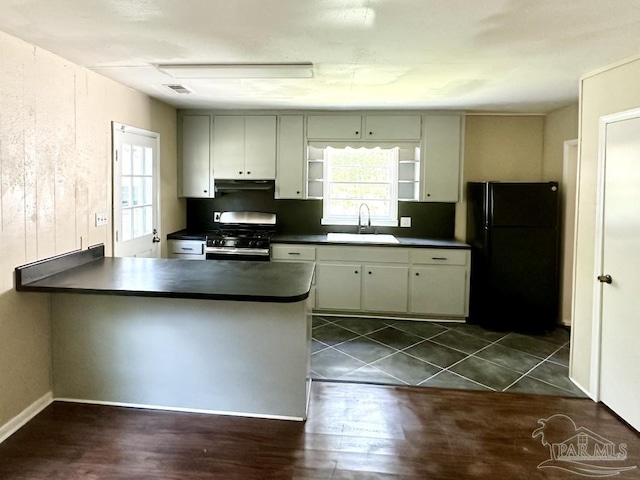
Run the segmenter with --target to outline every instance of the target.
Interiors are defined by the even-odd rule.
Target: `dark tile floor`
[[[479,326],[462,323],[442,323],[377,319],[314,316],[311,367],[312,378],[319,380],[331,380],[400,385],[411,385],[514,392],[579,397],[586,397],[568,378],[569,352],[569,332],[563,328],[558,328],[549,334],[533,336],[510,332],[497,332],[486,330]]]

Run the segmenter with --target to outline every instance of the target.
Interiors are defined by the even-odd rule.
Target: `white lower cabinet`
[[[460,266],[434,266],[411,267],[410,296],[409,312],[417,314],[429,314],[447,316],[467,316],[467,268]]]
[[[320,309],[337,310],[350,310],[357,311],[361,310],[361,285],[362,269],[361,265],[353,264],[324,264],[320,263],[316,265],[316,308]]]
[[[374,312],[407,312],[408,288],[408,276],[409,268],[402,266],[378,266],[366,265],[363,270],[362,283],[363,300],[362,303],[362,310]]]
[[[399,247],[387,248],[367,245],[363,246],[272,244],[271,257],[273,261],[316,261],[315,289],[316,297],[315,309],[319,311],[358,313],[363,316],[386,314],[416,318],[463,318],[468,316],[470,250]]]

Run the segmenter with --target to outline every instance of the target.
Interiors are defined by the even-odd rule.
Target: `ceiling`
[[[360,109],[461,109],[471,111],[543,113],[577,101],[579,76],[600,67],[640,53],[640,4],[635,0],[200,0],[2,0],[1,30],[177,107],[189,108]],[[157,69],[156,64],[313,62],[315,76],[310,79],[269,79],[177,80]],[[186,85],[195,92],[188,95],[177,94],[163,85],[177,83]]]

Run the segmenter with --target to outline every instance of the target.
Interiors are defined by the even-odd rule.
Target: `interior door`
[[[160,257],[159,192],[159,134],[115,123],[113,123],[113,233],[114,257]]]
[[[602,268],[601,276],[610,275],[612,283],[607,283],[608,277],[600,278],[602,291],[600,397],[602,401],[637,430],[640,430],[640,351],[638,344],[640,337],[640,275],[640,249],[637,242],[640,237],[640,150],[640,118],[633,118],[607,124],[605,142],[605,163]]]

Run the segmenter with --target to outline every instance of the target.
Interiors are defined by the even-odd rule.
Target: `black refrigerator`
[[[557,182],[536,183],[514,182],[469,182],[467,186],[467,241],[472,247],[470,306],[470,321],[493,329],[529,332],[541,332],[554,328],[559,318],[559,195]]]

